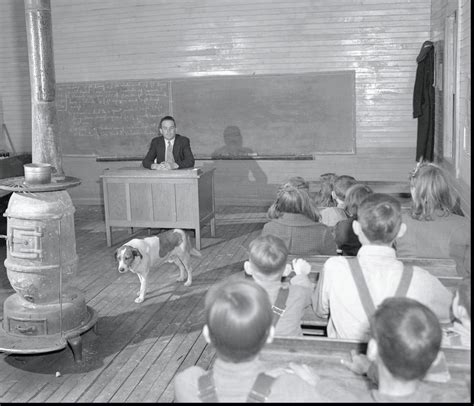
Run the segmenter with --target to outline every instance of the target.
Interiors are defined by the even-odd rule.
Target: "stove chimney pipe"
[[[52,167],[53,177],[57,179],[65,178],[62,166],[62,158],[60,150],[55,101],[55,75],[52,36],[52,24],[50,0],[24,0],[27,35],[29,64],[31,91],[32,113],[32,163],[49,163]]]

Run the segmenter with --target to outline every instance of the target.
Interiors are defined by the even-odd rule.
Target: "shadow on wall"
[[[214,162],[208,165],[216,168],[215,177],[215,192],[217,200],[230,200],[234,198],[236,204],[254,203],[261,200],[268,194],[273,197],[275,186],[269,185],[267,176],[260,166],[257,160],[253,159],[257,154],[251,149],[244,146],[243,137],[239,127],[234,125],[229,125],[224,130],[223,135],[224,145],[216,149],[211,155]]]

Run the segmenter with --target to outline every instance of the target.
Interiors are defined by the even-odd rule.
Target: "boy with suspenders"
[[[365,198],[359,207],[358,220],[353,221],[353,229],[362,245],[356,258],[346,258],[341,256],[329,258],[324,265],[318,284],[313,296],[313,308],[319,317],[329,317],[327,332],[328,337],[354,339],[364,341],[369,340],[369,319],[377,307],[386,297],[399,296],[406,296],[417,300],[431,309],[437,316],[442,324],[450,321],[449,312],[452,296],[436,277],[420,267],[404,267],[402,262],[397,260],[395,251],[392,245],[395,239],[402,236],[406,230],[406,226],[401,219],[401,209],[399,201],[387,194],[375,193]]]
[[[449,375],[445,362],[439,362],[441,353],[442,331],[437,317],[429,308],[417,301],[406,297],[391,297],[385,299],[370,318],[370,339],[368,343],[366,355],[352,353],[352,362],[343,362],[346,366],[357,374],[366,374],[376,387],[370,391],[372,401],[387,403],[435,403],[446,402],[450,403],[469,402],[470,398],[468,389],[471,384],[448,391],[441,385],[427,383],[429,372],[437,369],[436,364],[445,364],[441,368]]]
[[[174,383],[176,402],[315,402],[324,402],[329,400],[318,393],[315,386],[316,382],[308,382],[299,376],[296,370],[279,368],[275,371],[265,371],[264,364],[259,361],[258,355],[265,344],[272,341],[274,332],[271,304],[265,290],[255,283],[247,280],[236,280],[232,281],[224,281],[210,288],[205,299],[205,325],[203,329],[203,335],[206,341],[215,347],[217,355],[215,363],[209,371],[193,366],[176,375]]]
[[[282,277],[287,271],[287,263],[288,251],[283,241],[279,238],[272,235],[265,235],[254,239],[249,246],[249,260],[244,263],[245,274],[252,276],[254,281],[266,290],[273,304],[275,336],[302,336],[301,321],[305,308],[311,304],[313,286],[308,277],[311,267],[309,263],[302,259],[293,260],[292,269],[296,275],[291,280],[291,284],[281,282]]]

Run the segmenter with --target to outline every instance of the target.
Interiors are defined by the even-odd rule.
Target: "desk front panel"
[[[107,197],[109,226],[123,226],[150,227],[154,226],[192,228],[198,220],[198,214],[195,208],[197,200],[197,179],[172,180],[160,179],[159,183],[152,179],[141,179],[107,178],[104,183]]]

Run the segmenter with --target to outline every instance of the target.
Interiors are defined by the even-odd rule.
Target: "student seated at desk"
[[[441,168],[431,163],[421,163],[412,174],[410,181],[412,200],[412,207],[410,213],[403,213],[403,220],[407,227],[407,232],[395,242],[398,257],[453,258],[456,262],[458,274],[462,276],[470,276],[470,261],[471,239],[470,222],[464,217],[454,214],[454,203],[447,180]]]
[[[355,372],[361,374],[366,373],[371,380],[377,384],[378,388],[371,391],[372,398],[377,402],[397,402],[402,403],[411,402],[415,403],[424,402],[464,402],[469,401],[469,395],[466,390],[456,394],[450,393],[443,393],[442,388],[422,382],[433,363],[437,359],[441,346],[442,334],[439,322],[435,314],[428,308],[416,300],[399,297],[392,297],[384,300],[377,309],[371,318],[370,325],[370,338],[367,349],[367,356],[352,353],[353,360],[345,365]]]
[[[341,175],[335,179],[333,187],[332,196],[336,203],[336,207],[329,207],[321,210],[321,222],[329,227],[335,226],[339,221],[347,218],[347,215],[344,210],[344,202],[346,193],[349,188],[353,185],[357,183],[354,177],[347,175]]]
[[[320,214],[315,204],[310,198],[307,189],[296,186],[292,181],[288,181],[280,186],[278,191],[276,200],[270,207],[267,212],[267,217],[271,220],[262,228],[262,235],[273,235],[282,239],[287,247],[290,254],[301,255],[305,254],[310,255],[314,254],[331,255],[336,255],[336,245],[330,229],[319,222]]]
[[[335,240],[339,251],[346,256],[356,256],[361,246],[358,236],[354,233],[352,225],[353,221],[357,219],[358,207],[363,199],[370,194],[374,192],[372,190],[369,186],[362,184],[354,184],[347,190],[345,200],[345,211],[348,217],[347,219],[341,220],[335,225],[334,230]]]
[[[353,221],[353,228],[362,245],[356,257],[350,258],[339,256],[329,258],[324,264],[313,300],[313,308],[319,317],[329,317],[327,331],[328,337],[345,338],[367,341],[368,337],[369,319],[377,307],[386,297],[397,296],[406,296],[417,300],[431,308],[442,322],[450,322],[449,308],[452,300],[452,295],[437,278],[424,269],[415,266],[404,269],[403,263],[397,259],[392,244],[395,238],[402,236],[407,227],[402,223],[400,204],[397,199],[385,194],[375,193],[367,196],[362,202],[358,211],[358,219]]]
[[[283,370],[273,371],[266,371],[263,363],[257,358],[265,343],[272,341],[274,332],[272,324],[273,314],[270,301],[264,289],[254,282],[243,280],[224,281],[211,287],[205,298],[205,325],[203,329],[203,335],[208,343],[212,344],[216,349],[217,357],[212,369],[208,371],[196,366],[192,366],[176,375],[174,383],[175,393],[175,401],[180,402],[301,402],[323,402],[328,399],[318,394],[316,387],[293,373],[288,373]]]
[[[293,260],[293,270],[297,274],[292,279],[291,284],[280,282],[286,270],[288,251],[285,245],[281,239],[271,235],[257,237],[249,244],[249,260],[244,263],[245,274],[252,276],[253,280],[268,292],[270,300],[273,305],[275,333],[276,336],[302,336],[301,320],[305,310],[311,303],[313,287],[308,277],[311,267],[309,263],[302,259]]]

